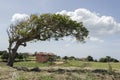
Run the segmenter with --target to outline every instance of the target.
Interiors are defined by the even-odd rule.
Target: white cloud
[[[120,23],[116,22],[114,18],[110,16],[103,16],[105,15],[101,16],[100,15],[99,13],[91,12],[90,10],[82,8],[81,8],[79,9],[78,9],[74,11],[68,11],[64,10],[60,12],[57,12],[57,14],[61,14],[70,16],[72,19],[78,22],[83,22],[84,26],[87,27],[90,32],[90,35],[93,36],[102,36],[110,34],[114,34],[120,32]]]
[[[76,42],[78,41],[74,38],[72,37],[65,37],[62,39],[68,43],[63,44],[65,45],[63,46],[68,47],[70,46]]]
[[[98,42],[103,43],[105,41],[96,37],[90,37],[89,40],[94,42]]]
[[[15,13],[12,17],[11,21],[13,22],[25,20],[29,18],[29,15],[25,14]]]
[[[69,44],[65,44],[65,47],[68,47],[72,45],[68,43]]]
[[[77,41],[75,38],[71,37],[65,37],[62,39],[68,42],[73,43]]]
[[[90,32],[90,34],[88,35],[93,36],[88,39],[91,41],[97,41],[101,42],[105,41],[100,38],[103,36],[109,35],[111,34],[115,34],[120,32],[120,23],[115,21],[115,19],[111,16],[106,16],[104,15],[100,16],[100,13],[96,13],[84,8],[79,8],[81,9],[77,9],[74,11],[68,11],[64,10],[60,12],[57,12],[57,14],[67,15],[69,16],[74,20],[78,22],[83,22],[84,26],[87,27],[87,28]],[[30,15],[17,13],[13,15],[11,21],[13,22],[18,21],[25,20],[29,18],[29,16]],[[68,41],[71,41],[72,43],[76,41],[75,39],[69,38],[68,37]],[[97,35],[97,39],[96,37]]]

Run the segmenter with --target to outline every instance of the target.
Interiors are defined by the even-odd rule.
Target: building
[[[38,52],[40,53],[36,53],[36,61],[39,62],[46,62],[50,60],[50,58],[52,58],[56,56],[52,53],[42,52]]]

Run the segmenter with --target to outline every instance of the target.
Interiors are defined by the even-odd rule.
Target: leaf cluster
[[[66,36],[71,36],[75,37],[77,41],[84,41],[85,39],[88,35],[88,30],[83,26],[82,22],[77,22],[72,20],[69,16],[57,14],[46,14],[38,15],[32,14],[29,19],[21,21],[18,22],[10,25],[10,27],[7,32],[8,32],[9,40],[10,43],[18,42],[22,44],[32,40],[38,40],[43,41],[52,39],[57,40],[58,40],[63,37]]]

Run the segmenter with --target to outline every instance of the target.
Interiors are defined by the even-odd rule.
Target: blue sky
[[[28,0],[1,0],[0,3],[0,33],[1,31],[0,38],[0,50],[6,50],[8,46],[8,37],[6,31],[6,30],[12,22],[12,19],[17,19],[22,16],[27,15],[33,14],[52,13],[66,14],[70,16],[73,20],[75,20],[79,22],[82,21],[86,27],[87,27],[90,32],[89,39],[87,39],[85,44],[79,43],[70,37],[63,39],[65,40],[55,41],[40,41],[36,43],[32,42],[29,42],[26,48],[22,47],[19,48],[19,52],[29,52],[34,53],[35,51],[42,52],[52,52],[58,55],[63,56],[67,55],[68,56],[85,57],[89,55],[93,56],[95,58],[99,58],[105,56],[111,56],[115,58],[120,59],[120,43],[119,45],[120,37],[120,18],[119,13],[120,15],[119,5],[120,1],[118,0],[68,0]],[[16,17],[15,15],[17,14],[17,17],[19,13],[20,16],[19,17],[15,18]]]

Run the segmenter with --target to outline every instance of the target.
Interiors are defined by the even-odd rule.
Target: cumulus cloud
[[[11,21],[13,22],[25,20],[29,18],[29,15],[25,14],[15,13],[12,17]]]
[[[74,11],[68,11],[64,10],[60,12],[57,12],[57,14],[67,15],[69,16],[74,20],[78,22],[83,22],[84,26],[88,28],[87,29],[90,31],[90,35],[93,36],[101,36],[105,35],[118,33],[120,30],[120,23],[116,22],[114,18],[110,16],[104,16],[106,15],[100,16],[100,14],[98,13],[96,13],[89,10],[87,9],[81,8],[79,9],[78,9]],[[92,38],[90,39],[96,40],[98,39],[94,39]]]
[[[81,9],[77,9],[74,11],[68,11],[64,10],[60,12],[55,13],[58,14],[67,15],[71,17],[71,19],[72,19],[78,22],[83,22],[84,26],[90,31],[89,35],[93,37],[91,37],[88,39],[91,41],[97,41],[101,42],[105,41],[100,38],[103,36],[109,35],[111,34],[115,34],[120,32],[120,23],[118,22],[111,16],[100,15],[100,13],[96,13],[84,8],[79,8]],[[25,20],[29,18],[29,16],[30,15],[17,13],[13,15],[11,21],[13,22],[18,21]],[[73,42],[76,41],[71,39],[72,43]]]

